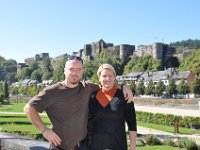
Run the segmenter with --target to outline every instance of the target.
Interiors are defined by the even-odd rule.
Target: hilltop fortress
[[[81,57],[86,60],[94,60],[96,58],[96,54],[101,53],[101,51],[106,50],[107,50],[112,53],[112,54],[116,56],[124,61],[126,58],[131,56],[135,50],[135,46],[133,45],[126,44],[116,45],[116,46],[112,44],[114,43],[109,43],[103,42],[105,41],[101,39],[100,41],[94,42],[90,44],[86,44],[84,45],[84,49],[80,49],[78,52],[74,52],[73,54]]]
[[[114,43],[107,43],[102,39],[99,40],[99,41],[91,43],[92,44],[86,44],[84,45],[84,49],[80,49],[78,52],[74,52],[73,55],[76,55],[81,57],[85,60],[93,60],[96,58],[96,54],[97,54],[104,50],[107,50],[117,57],[121,59],[123,61],[127,60],[134,54],[135,54],[139,57],[143,56],[144,55],[151,55],[153,58],[158,59],[163,61],[163,63],[167,62],[169,59],[173,57],[176,51],[174,47],[170,47],[169,45],[162,43],[154,43],[150,45],[139,45],[136,50],[135,47],[135,45],[126,44],[116,45],[112,44]]]
[[[79,56],[83,58],[81,59],[88,60],[94,60],[96,59],[96,55],[100,53],[105,50],[111,52],[112,55],[122,60],[122,62],[127,62],[133,54],[134,54],[139,57],[146,55],[150,55],[155,59],[161,60],[163,66],[167,68],[172,67],[177,67],[173,65],[178,63],[178,59],[176,55],[175,56],[176,50],[174,47],[170,47],[168,44],[160,43],[157,42],[149,45],[139,45],[135,50],[135,45],[125,44],[115,45],[112,43],[106,43],[103,39],[99,39],[101,40],[89,44],[85,44],[83,49],[81,49],[77,52],[73,52],[73,55]],[[49,53],[40,53],[42,54],[37,54],[33,57],[25,59],[25,64],[28,65],[33,61],[39,61],[43,59],[45,57],[49,57]],[[59,58],[54,58],[57,59]]]

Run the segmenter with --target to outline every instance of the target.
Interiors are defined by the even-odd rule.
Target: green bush
[[[194,140],[186,138],[181,138],[177,140],[178,147],[182,148],[186,148],[188,150],[198,150],[198,146]]]
[[[144,139],[146,144],[151,145],[161,145],[162,144],[160,140],[160,139],[153,135],[147,135],[147,137],[146,135]]]
[[[161,125],[165,125],[170,126],[174,125],[174,123],[178,123],[179,125],[179,127],[183,127],[190,128],[190,124],[199,124],[200,122],[200,117],[193,117],[187,116],[181,117],[183,116],[178,116],[170,114],[163,114],[157,113],[143,112],[138,111],[136,112],[137,120],[139,121]]]
[[[171,139],[169,138],[167,138],[163,140],[163,144],[165,145],[174,146],[172,147],[176,146],[175,142]]]
[[[137,138],[136,145],[138,147],[140,147],[145,146],[145,142],[140,138]]]

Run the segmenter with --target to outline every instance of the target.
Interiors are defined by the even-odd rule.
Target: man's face
[[[67,83],[70,84],[78,84],[80,81],[82,77],[83,73],[83,67],[82,63],[78,60],[71,60],[67,62],[65,66],[64,72],[65,76],[65,80],[67,80]]]

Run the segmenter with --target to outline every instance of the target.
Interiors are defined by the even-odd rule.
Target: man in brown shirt
[[[85,137],[87,133],[88,109],[88,104],[91,93],[99,89],[98,85],[90,83],[80,82],[83,74],[83,62],[80,57],[72,56],[66,63],[64,71],[65,76],[65,80],[63,82],[59,82],[53,85],[46,88],[37,95],[30,100],[24,108],[24,111],[31,122],[40,130],[44,137],[49,141],[51,150],[85,150],[86,148],[82,141]],[[45,111],[47,114],[52,124],[52,128],[47,128],[42,121],[38,113]],[[126,87],[126,92],[128,95],[128,99],[132,101],[133,97],[132,92]]]

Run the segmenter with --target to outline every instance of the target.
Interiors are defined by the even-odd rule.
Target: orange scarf
[[[108,91],[104,90],[103,88],[98,91],[96,95],[96,98],[100,104],[104,107],[105,107],[109,104],[117,90],[117,88],[118,87],[114,86]]]

